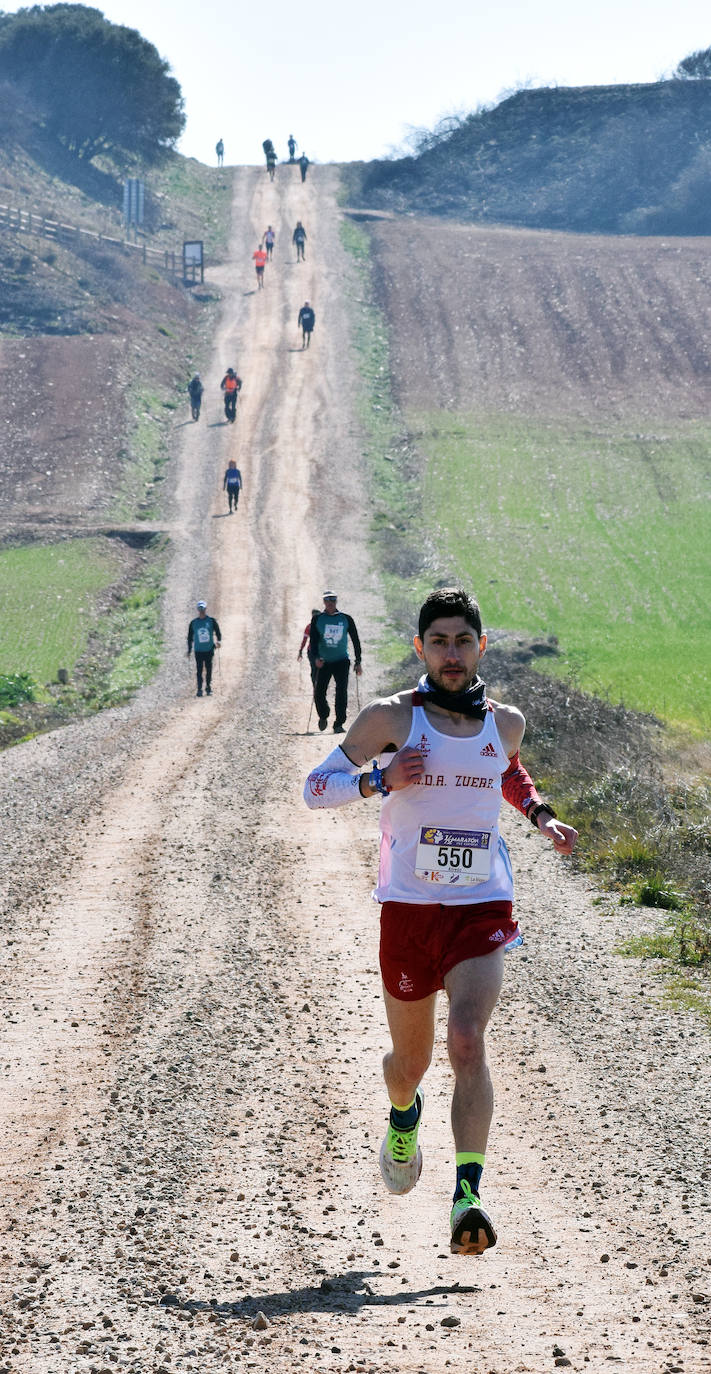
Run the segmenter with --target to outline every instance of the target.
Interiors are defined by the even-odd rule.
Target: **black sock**
[[[463,1164],[457,1166],[456,1186],[454,1194],[454,1202],[465,1195],[461,1182],[465,1181],[468,1183],[473,1193],[478,1197],[483,1166],[479,1163],[472,1162]]]
[[[421,1109],[420,1103],[416,1097],[411,1105],[406,1110],[401,1110],[391,1105],[390,1118],[390,1122],[394,1129],[401,1131],[412,1130],[419,1120]]]

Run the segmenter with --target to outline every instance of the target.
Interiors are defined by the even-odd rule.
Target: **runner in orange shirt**
[[[260,243],[253,255],[253,259],[255,263],[256,272],[258,285],[258,289],[263,289],[264,285],[264,272],[267,259],[267,253]]]

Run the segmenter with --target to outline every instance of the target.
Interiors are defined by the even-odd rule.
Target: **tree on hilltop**
[[[696,51],[685,58],[679,63],[675,71],[674,76],[679,79],[694,80],[711,78],[711,47],[704,50]]]
[[[135,157],[151,162],[174,145],[185,124],[181,88],[154,46],[135,30],[108,22],[99,10],[76,4],[56,4],[19,10],[15,15],[0,14],[0,80],[9,81],[38,108],[48,131],[78,157],[88,161],[105,151],[125,161]]]

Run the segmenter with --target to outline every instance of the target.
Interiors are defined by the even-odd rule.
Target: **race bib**
[[[203,648],[206,646],[210,646],[212,641],[212,634],[211,627],[207,626],[197,626],[195,632],[195,637],[198,644]]]
[[[492,837],[491,831],[470,831],[439,827],[422,827],[417,848],[415,872],[416,877],[425,881],[463,887],[474,886],[490,878]]]

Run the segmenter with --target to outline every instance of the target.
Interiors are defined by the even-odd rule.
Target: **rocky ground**
[[[376,1162],[387,1110],[379,1063],[387,1042],[377,974],[377,912],[369,897],[375,867],[376,803],[313,814],[301,804],[302,777],[330,746],[309,724],[308,674],[295,663],[300,634],[325,582],[333,583],[364,635],[365,697],[380,687],[374,659],[382,607],[366,550],[367,519],[342,282],[349,269],[339,244],[335,173],[314,167],[304,186],[284,168],[272,186],[261,171],[235,173],[232,254],[218,281],[226,297],[200,422],[179,432],[171,519],[176,536],[165,614],[169,652],[158,680],[130,706],[19,746],[1,757],[3,833],[1,1171],[4,1200],[0,1241],[0,1370],[5,1374],[156,1374],[256,1369],[443,1373],[449,1367],[503,1374],[567,1368],[696,1374],[710,1368],[709,1145],[711,1090],[707,1036],[692,1018],[666,1009],[656,980],[615,951],[636,916],[599,900],[516,815],[507,817],[526,943],[511,961],[490,1038],[497,1102],[484,1193],[499,1228],[499,1245],[479,1260],[449,1255],[447,1222],[453,1170],[448,1121],[450,1080],[442,1035],[431,1072],[422,1140],[426,1164],[417,1190],[402,1200],[383,1193]],[[183,644],[197,596],[205,594],[225,636],[213,698],[197,700]],[[228,362],[245,378],[236,424],[222,424],[217,384]],[[264,293],[254,294],[251,254],[268,221],[278,232]],[[237,515],[229,516],[219,487],[230,455],[242,469],[246,487]],[[308,297],[318,318],[311,350],[300,352],[295,315]],[[308,230],[307,263],[296,266],[289,241],[297,217]]]

